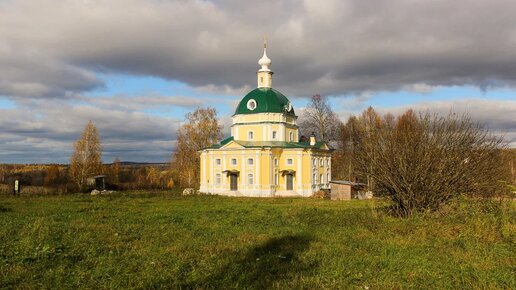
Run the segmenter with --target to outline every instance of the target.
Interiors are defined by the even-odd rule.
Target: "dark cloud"
[[[3,75],[12,75],[0,87],[0,92],[8,96],[53,95],[86,90],[101,85],[94,75],[95,71],[104,71],[156,76],[183,81],[193,86],[224,85],[237,88],[254,83],[253,73],[257,67],[255,61],[259,58],[261,37],[268,33],[273,69],[277,72],[275,85],[291,95],[332,94],[336,95],[372,91],[396,90],[415,83],[434,85],[473,85],[485,88],[496,86],[514,86],[516,77],[516,19],[511,12],[516,11],[516,2],[499,0],[427,1],[396,0],[387,2],[377,1],[262,1],[250,4],[239,1],[139,1],[135,0],[101,1],[36,1],[4,1],[0,6],[0,38],[6,48],[0,50],[0,65]]]
[[[171,96],[114,96],[84,97],[84,93],[100,88],[104,85],[99,73],[119,73],[140,76],[153,76],[184,82],[200,93],[242,95],[255,85],[256,62],[261,55],[261,38],[267,33],[269,41],[269,53],[275,73],[274,86],[290,97],[306,97],[317,93],[336,96],[351,95],[366,100],[373,92],[404,90],[427,93],[435,86],[454,86],[473,85],[484,89],[516,86],[516,30],[516,1],[491,0],[425,1],[400,0],[386,1],[297,0],[245,2],[241,1],[78,0],[71,1],[35,0],[0,1],[0,95],[15,100],[17,108],[0,110],[0,162],[66,162],[71,151],[71,145],[90,118],[96,123],[105,144],[106,160],[118,155],[125,160],[167,161],[174,144],[175,132],[183,116],[165,118],[142,113],[147,108],[173,107],[190,108],[220,100],[194,99]],[[514,103],[475,100],[469,105],[474,117],[501,131],[515,144]],[[451,102],[421,104],[442,111],[448,111],[450,106],[465,105]],[[231,119],[227,117],[223,121],[227,135]]]

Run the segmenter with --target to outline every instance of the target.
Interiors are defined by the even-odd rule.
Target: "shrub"
[[[314,193],[313,193],[311,197],[313,198],[326,199],[330,199],[331,197],[328,191],[320,190],[316,192]]]
[[[506,191],[507,187],[501,182],[506,176],[506,169],[502,159],[503,139],[490,134],[488,130],[475,123],[466,115],[458,116],[454,114],[443,116],[424,114],[416,115],[411,109],[396,119],[390,115],[382,118],[370,109],[351,123],[353,134],[351,138],[354,149],[353,160],[355,168],[360,178],[366,180],[375,193],[388,196],[394,203],[395,212],[400,215],[409,215],[415,211],[433,211],[458,195],[467,195],[491,197]]]

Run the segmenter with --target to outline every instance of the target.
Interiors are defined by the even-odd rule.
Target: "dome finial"
[[[261,67],[262,68],[258,71],[265,71],[269,72],[270,70],[269,66],[270,66],[272,62],[271,59],[268,58],[266,53],[267,45],[267,38],[268,37],[264,36],[264,52],[262,57],[258,62],[258,63]]]

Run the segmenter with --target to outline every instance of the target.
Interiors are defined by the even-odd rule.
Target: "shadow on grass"
[[[0,212],[9,212],[13,210],[10,208],[5,207],[0,205]]]
[[[289,279],[293,276],[299,276],[314,269],[317,265],[314,263],[308,264],[299,259],[300,254],[307,249],[312,238],[307,235],[300,234],[298,235],[288,235],[277,238],[272,238],[263,244],[257,246],[247,251],[242,255],[236,255],[239,257],[220,268],[216,273],[199,282],[195,287],[206,288],[259,288],[257,289],[269,288],[274,282],[285,279]]]

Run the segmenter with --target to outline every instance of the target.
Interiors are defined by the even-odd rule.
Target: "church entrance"
[[[293,174],[286,174],[286,190],[293,190]]]
[[[230,174],[230,190],[233,191],[237,191],[238,189],[238,178],[237,174]]]

